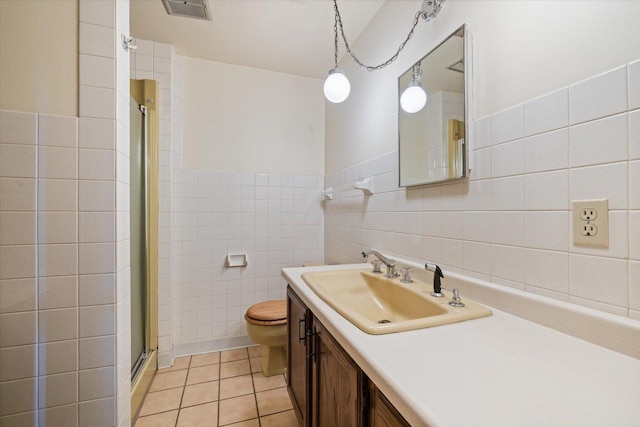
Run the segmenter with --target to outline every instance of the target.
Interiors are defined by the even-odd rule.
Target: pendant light
[[[420,63],[413,66],[411,81],[403,92],[400,99],[401,108],[408,113],[415,113],[421,110],[425,106],[427,99],[427,95],[420,82],[421,74]]]
[[[349,81],[343,72],[338,66],[338,27],[347,51],[355,62],[361,67],[369,71],[375,71],[383,68],[395,61],[401,51],[412,36],[420,18],[428,21],[436,17],[440,10],[445,0],[423,0],[421,9],[416,13],[412,27],[406,38],[400,45],[395,54],[385,62],[375,66],[368,66],[361,62],[351,50],[344,33],[343,24],[338,7],[337,0],[333,0],[335,16],[334,23],[334,67],[329,72],[323,88],[326,99],[333,103],[341,103],[349,96],[350,90],[350,85]],[[423,108],[426,102],[426,94],[420,85],[419,81],[412,81],[405,92],[411,101],[407,101],[416,108],[415,112]],[[420,101],[423,97],[424,101]]]

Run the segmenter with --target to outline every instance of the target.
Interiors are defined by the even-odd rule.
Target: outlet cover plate
[[[572,201],[572,220],[573,240],[575,245],[590,247],[609,247],[609,241],[608,199],[600,199],[596,200],[582,200]]]

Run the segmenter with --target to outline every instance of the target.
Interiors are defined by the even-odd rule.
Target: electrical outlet
[[[572,210],[573,236],[574,244],[581,246],[608,247],[609,243],[608,216],[608,199],[602,199],[600,200],[588,200],[572,201]]]

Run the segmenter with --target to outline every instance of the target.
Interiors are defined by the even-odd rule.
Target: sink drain
[[[387,319],[381,319],[383,320],[379,320],[378,323],[381,324],[391,323],[391,321]]]

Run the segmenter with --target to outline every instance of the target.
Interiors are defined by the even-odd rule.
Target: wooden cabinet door
[[[311,351],[313,355],[312,393],[313,397],[312,411],[313,415],[312,427],[355,427],[363,425],[362,387],[363,375],[361,370],[349,356],[331,336],[321,323],[314,318],[313,323],[315,338]]]
[[[310,372],[310,360],[307,356],[308,334],[312,317],[310,312],[304,304],[297,296],[292,289],[288,287],[287,294],[288,332],[288,355],[287,388],[292,401],[293,406],[300,425],[305,427],[310,425],[310,419],[308,415],[310,412],[309,406],[310,382],[309,376]]]
[[[369,410],[369,427],[411,427],[410,425],[387,399],[377,388],[373,382],[369,382],[369,388],[370,402],[368,410]]]

